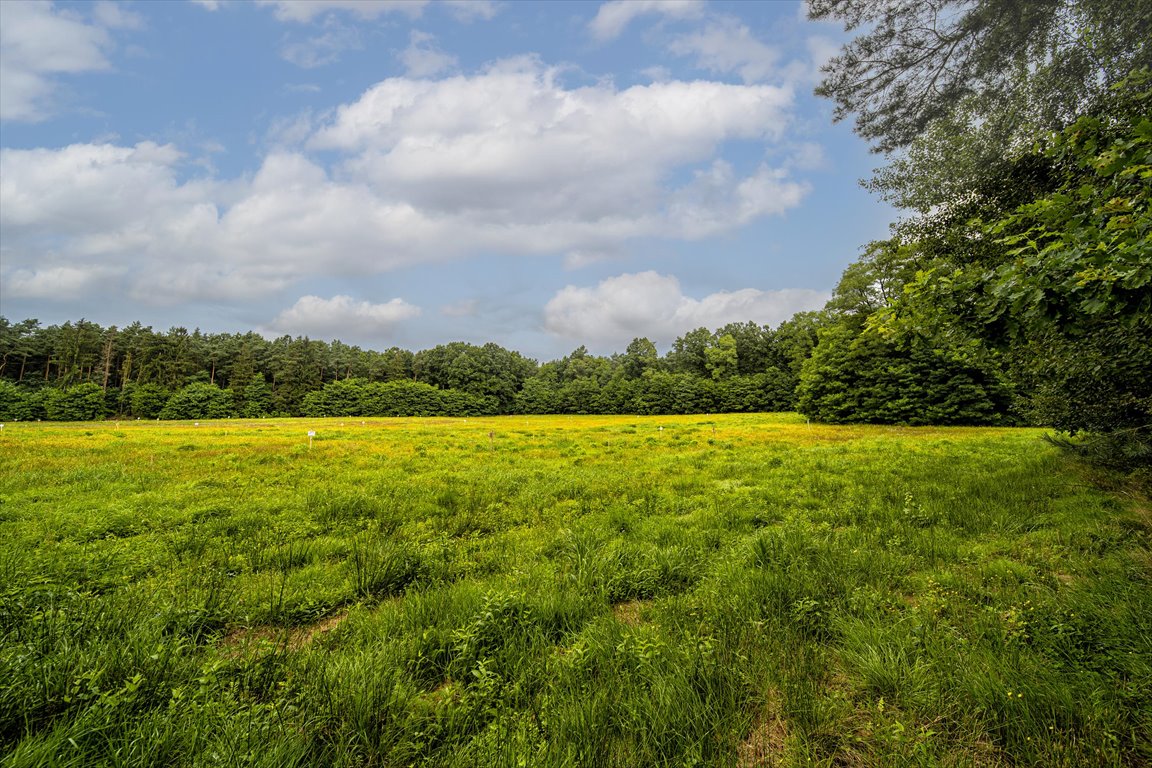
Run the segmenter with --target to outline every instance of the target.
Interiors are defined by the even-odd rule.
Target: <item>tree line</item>
[[[178,327],[161,332],[137,322],[120,329],[82,320],[44,327],[32,319],[13,323],[0,316],[0,420],[88,420],[108,417],[178,419],[279,416],[491,415],[517,413],[621,413],[646,414],[792,410],[801,369],[815,345],[824,313],[801,313],[773,329],[751,322],[730,324],[715,330],[699,328],[680,336],[663,356],[648,338],[635,338],[623,352],[599,357],[581,346],[563,358],[543,364],[497,345],[454,342],[415,352],[394,347],[381,351],[299,337],[267,339],[256,333],[214,334]]]

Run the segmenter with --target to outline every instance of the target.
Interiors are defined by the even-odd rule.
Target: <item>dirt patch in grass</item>
[[[344,611],[325,618],[313,624],[294,628],[277,627],[265,625],[236,627],[227,633],[218,644],[231,656],[237,656],[245,649],[254,645],[269,644],[290,651],[296,651],[308,646],[334,630],[347,618],[348,613]]]
[[[618,621],[628,626],[636,626],[644,622],[642,613],[650,601],[638,600],[632,600],[612,605],[612,610],[613,614]]]
[[[297,634],[297,644],[294,649],[310,644],[322,636],[336,629],[348,616],[347,612],[341,612],[326,618],[314,624],[302,628]]]
[[[737,768],[773,768],[784,764],[785,744],[788,734],[786,725],[780,711],[779,698],[775,695],[770,695],[762,713],[756,720],[750,732],[737,748]]]

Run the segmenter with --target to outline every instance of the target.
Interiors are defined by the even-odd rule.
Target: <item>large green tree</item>
[[[1152,426],[1152,118],[1152,76],[1136,74],[1119,89],[1108,108],[1083,118],[1039,144],[1033,153],[1052,167],[1053,189],[987,220],[974,219],[957,225],[958,237],[982,244],[979,254],[921,271],[908,286],[892,317],[895,324],[946,326],[1004,350],[1027,394],[1025,405],[1035,419],[1066,431],[1106,433]]]

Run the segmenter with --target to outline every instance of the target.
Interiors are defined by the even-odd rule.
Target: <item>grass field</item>
[[[193,423],[8,424],[0,433],[0,752],[3,766],[808,766],[1152,766],[1152,566],[1148,506],[1098,489],[1032,430],[809,426],[795,415],[749,416],[231,421]]]

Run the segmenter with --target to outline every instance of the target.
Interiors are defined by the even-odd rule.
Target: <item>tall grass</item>
[[[792,415],[634,418],[387,419],[344,426],[334,420],[107,426],[11,425],[0,444],[0,755],[4,766],[362,766],[967,765],[1115,766],[1152,764],[1152,575],[1148,506],[1095,489],[1069,460],[1029,430],[811,427]]]

